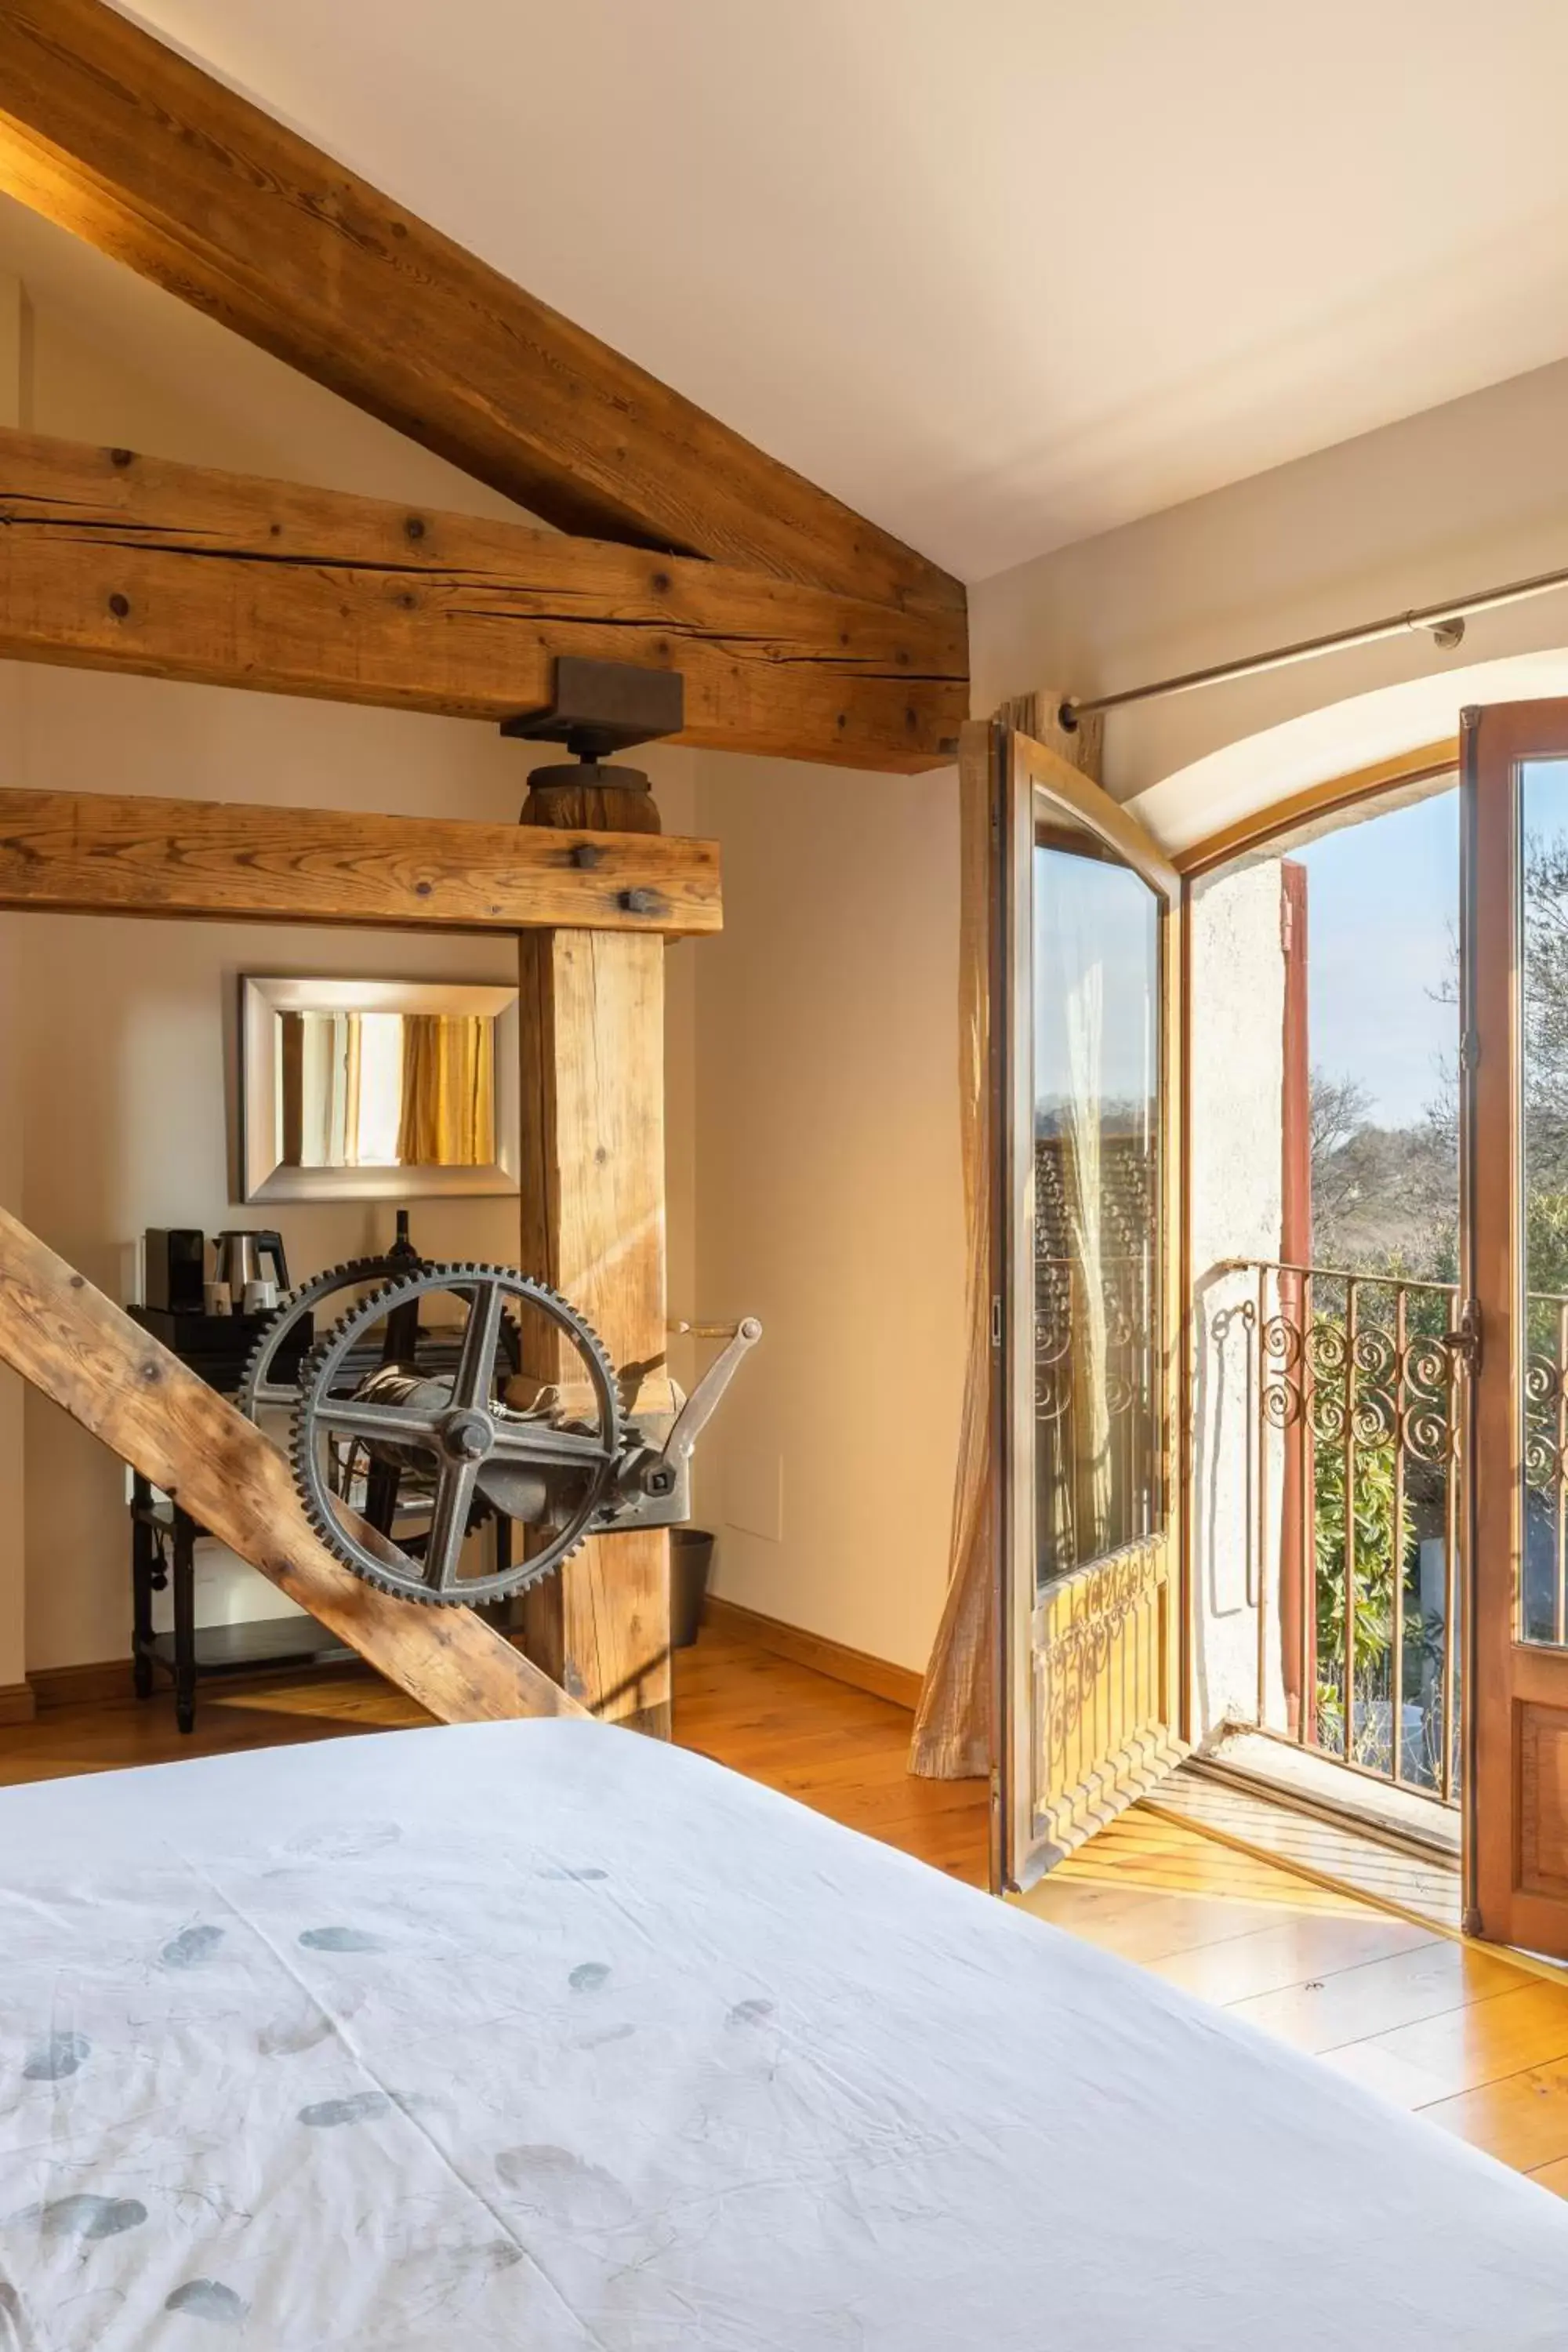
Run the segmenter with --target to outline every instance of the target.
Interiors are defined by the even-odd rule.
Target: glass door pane
[[[1159,1381],[1160,899],[1140,876],[1065,825],[1058,812],[1037,806],[1033,860],[1037,1511],[1036,1590],[1156,1533],[1163,1438]]]
[[[1520,1031],[1525,1368],[1522,1387],[1524,1488],[1523,1554],[1519,1595],[1520,1635],[1525,1642],[1562,1646],[1568,1638],[1568,760],[1522,761],[1519,770],[1521,856],[1520,909],[1521,1000]]]
[[[1002,884],[998,911],[998,1340],[1002,1522],[998,1611],[1004,1703],[998,1802],[1006,1880],[1025,1886],[1163,1776],[1180,1757],[1175,1721],[1181,1672],[1179,1484],[1173,1461],[1180,1319],[1173,1233],[1181,903],[1179,880],[1150,837],[1099,788],[1044,747],[1001,729],[981,735],[992,756]]]

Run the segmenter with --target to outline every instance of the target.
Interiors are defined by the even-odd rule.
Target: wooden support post
[[[647,1367],[637,1402],[647,1411],[667,1405],[663,941],[660,937],[557,929],[521,936],[522,1265],[565,1293],[598,1331],[616,1368]],[[670,1730],[669,1541],[665,1531],[635,1531],[595,1538],[526,1600],[526,1643],[532,1661],[595,1714],[668,1738]],[[530,795],[523,824],[658,832],[659,816],[650,793],[624,770],[585,768],[583,788],[550,784]],[[559,1377],[556,1365],[526,1366],[545,1380]]]

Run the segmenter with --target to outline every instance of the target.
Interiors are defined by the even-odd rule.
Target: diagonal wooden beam
[[[352,1574],[322,1546],[305,1517],[286,1462],[260,1431],[16,1220],[0,1210],[0,1359],[184,1507],[204,1527],[247,1560],[439,1720],[448,1722],[585,1713],[577,1703],[468,1609],[423,1609],[376,1591]]]
[[[887,603],[962,614],[963,589],[931,564],[566,320],[100,0],[0,0],[0,188],[565,530],[705,556],[777,577]]]
[[[0,654],[496,720],[548,705],[556,656],[579,654],[682,672],[689,744],[892,770],[928,768],[948,756],[967,707],[965,634],[961,619],[888,608],[693,560],[194,467],[0,430]]]

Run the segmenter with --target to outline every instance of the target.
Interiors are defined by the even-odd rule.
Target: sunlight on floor
[[[1034,1916],[1121,1956],[1310,2053],[1373,2093],[1463,2137],[1552,2189],[1568,2196],[1568,1990],[1512,1958],[1310,1881],[1140,1804],[1103,1831],[1018,1903]]]

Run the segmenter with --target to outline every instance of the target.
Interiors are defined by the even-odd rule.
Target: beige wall
[[[942,1602],[963,1364],[963,1250],[956,1121],[956,792],[951,772],[914,779],[850,774],[785,763],[708,757],[700,763],[698,826],[722,840],[727,920],[722,939],[702,948],[697,1009],[698,1286],[704,1315],[759,1313],[766,1330],[704,1444],[699,1507],[720,1533],[716,1588],[729,1599],[907,1666],[923,1666]]]
[[[508,942],[79,918],[12,917],[10,926],[30,1008],[23,1074],[26,1153],[22,1218],[110,1296],[124,1295],[126,1245],[149,1224],[278,1224],[297,1276],[385,1246],[394,1230],[391,1204],[240,1205],[230,1193],[234,1007],[238,972],[248,970],[506,979],[516,967]],[[116,1655],[124,1643],[128,1603],[123,1472],[117,1459],[34,1391],[26,1398],[26,1649],[35,1669]],[[511,1259],[516,1250],[516,1200],[412,1202],[416,1241],[432,1255]],[[250,1571],[208,1554],[203,1560],[203,1620],[269,1613],[270,1595]]]
[[[1568,362],[1493,387],[996,576],[971,591],[975,709],[1047,682],[1085,695],[1114,690],[1568,564]],[[1568,593],[1472,618],[1461,652],[1444,655],[1416,634],[1110,716],[1105,777],[1123,800],[1222,746],[1346,698],[1520,652],[1568,644]]]
[[[1190,1260],[1194,1280],[1191,1528],[1193,1587],[1193,1736],[1207,1735],[1226,1719],[1249,1720],[1258,1705],[1258,1590],[1278,1592],[1278,1529],[1284,1456],[1282,1433],[1263,1427],[1258,1454],[1250,1419],[1257,1367],[1256,1276],[1216,1271],[1232,1260],[1275,1260],[1281,1256],[1284,1172],[1285,984],[1279,859],[1266,858],[1198,884],[1189,919],[1188,961],[1191,1015],[1189,1167]],[[1278,1641],[1264,1654],[1282,1655]]]
[[[392,1209],[363,1205],[248,1210],[232,1201],[228,1154],[235,982],[241,970],[509,978],[516,961],[508,941],[88,919],[0,917],[0,1198],[96,1280],[120,1290],[129,1245],[148,1223],[280,1224],[298,1274],[385,1242]],[[508,512],[491,494],[196,317],[0,205],[0,257],[26,269],[34,311],[15,414],[44,431],[479,511]],[[513,820],[534,758],[480,725],[38,667],[0,665],[0,783]],[[33,1670],[124,1654],[129,1642],[129,1573],[122,1466],[51,1406],[0,1378],[0,1687]],[[692,1287],[692,1051],[697,943],[670,954],[671,1280],[678,1296]],[[412,1203],[416,1240],[433,1254],[515,1259],[516,1201]],[[223,1556],[203,1560],[202,1614],[260,1614],[273,1604],[269,1587]],[[668,831],[691,830],[693,756],[669,750],[648,756]],[[0,279],[0,422],[8,350],[14,386],[18,365]]]
[[[951,776],[903,782],[707,758],[700,761],[700,820],[725,843],[728,934],[704,959],[698,1012],[699,1265],[704,1312],[757,1307],[770,1326],[707,1450],[700,1504],[721,1533],[719,1590],[735,1600],[887,1658],[922,1664],[941,1607],[962,1359],[962,1253],[955,1082],[955,813]],[[999,576],[971,591],[976,710],[1047,682],[1087,693],[1151,677],[1568,562],[1568,362],[1486,392]],[[1442,730],[1473,690],[1473,665],[1568,641],[1568,595],[1473,620],[1458,658],[1414,635],[1110,720],[1107,781],[1126,798],[1223,746],[1343,698],[1425,677],[1437,682],[1414,741]],[[1354,743],[1363,705],[1339,739]]]

